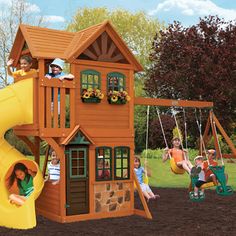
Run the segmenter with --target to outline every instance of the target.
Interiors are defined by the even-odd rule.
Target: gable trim
[[[82,134],[88,139],[91,144],[95,144],[94,142],[88,135],[80,125],[76,125],[75,127],[67,137],[67,138],[64,139],[61,143],[61,145],[65,145],[69,144],[71,140],[75,137],[78,132],[81,131]]]

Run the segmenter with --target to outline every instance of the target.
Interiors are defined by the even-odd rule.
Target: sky
[[[236,20],[236,0],[26,0],[29,5],[29,9],[35,16],[39,15],[43,15],[50,28],[63,29],[68,22],[70,22],[77,9],[87,7],[93,8],[96,7],[105,7],[111,10],[118,8],[122,8],[132,12],[141,11],[146,12],[149,16],[167,24],[172,23],[174,20],[179,21],[186,27],[198,23],[199,17],[203,17],[209,15],[216,15],[227,20]],[[0,0],[0,3],[6,3],[10,0]]]
[[[145,11],[151,17],[156,18],[162,22],[171,23],[175,20],[180,21],[185,27],[198,23],[199,17],[203,17],[207,15],[217,15],[227,20],[232,20],[236,19],[236,0],[28,0],[28,2],[38,9],[38,14],[44,15],[52,28],[63,29],[66,23],[70,22],[77,9],[85,7],[105,7],[111,10],[118,8],[122,8],[133,12],[140,11]]]

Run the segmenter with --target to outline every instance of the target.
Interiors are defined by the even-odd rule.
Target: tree
[[[168,27],[165,31],[158,32],[153,43],[153,49],[150,57],[152,61],[152,65],[148,72],[149,77],[145,84],[146,90],[150,96],[174,99],[205,100],[214,102],[214,111],[225,128],[230,132],[232,123],[236,116],[236,27],[235,22],[226,22],[222,19],[212,16],[201,19],[199,23],[185,29],[179,22],[175,22]]]
[[[110,12],[107,8],[84,8],[78,10],[73,19],[67,26],[67,30],[75,32],[86,28],[93,25],[100,23],[105,20],[110,20],[118,32],[131,50],[135,55],[144,68],[144,72],[136,74],[135,79],[135,92],[136,96],[146,96],[144,89],[143,91],[144,81],[146,78],[146,69],[150,67],[150,63],[149,56],[152,45],[152,42],[156,32],[163,28],[164,28],[164,24],[160,23],[156,20],[149,17],[143,12],[130,13],[130,12],[122,9],[118,9]],[[145,148],[146,116],[146,107],[140,106],[135,106],[135,137],[136,150],[140,151]],[[155,36],[158,37],[158,34]]]
[[[32,13],[31,5],[24,0],[11,0],[9,3],[5,4],[4,3],[0,4],[1,8],[0,15],[0,57],[0,89],[6,86],[10,83],[9,79],[7,75],[7,68],[6,63],[8,59],[9,54],[13,44],[14,40],[19,24],[24,23],[30,22],[31,25],[42,25],[43,21],[43,17],[39,16],[35,17]]]
[[[122,9],[117,9],[113,11],[109,11],[108,9],[103,7],[104,8],[80,8],[76,13],[71,22],[67,25],[67,30],[72,32],[79,31],[93,25],[100,23],[105,20],[110,20],[118,32],[131,50],[135,55],[144,68],[148,67],[150,63],[149,58],[150,51],[152,46],[152,42],[156,32],[165,27],[164,26],[163,23],[159,23],[158,20],[153,19],[148,16],[143,12],[132,13],[126,10]]]
[[[156,118],[155,118],[150,122],[149,137],[149,148],[153,149],[160,148],[165,148],[166,146],[162,132],[160,123],[158,119]],[[169,115],[163,114],[160,115],[160,116],[165,134],[165,135],[169,149],[172,146],[171,141],[173,137],[173,130],[175,127],[175,123],[174,118]]]

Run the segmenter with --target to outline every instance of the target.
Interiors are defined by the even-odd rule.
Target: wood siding
[[[115,134],[116,130],[125,130],[130,129],[130,112],[132,100],[123,105],[109,104],[107,100],[107,75],[112,72],[118,72],[124,74],[126,78],[125,81],[126,86],[125,90],[130,94],[130,83],[129,70],[123,70],[116,68],[105,68],[106,63],[100,63],[104,65],[104,67],[88,66],[85,65],[83,66],[76,65],[74,71],[76,78],[76,87],[75,94],[76,102],[75,100],[76,108],[76,123],[80,125],[85,128],[94,129],[101,130],[95,135],[98,136],[100,132],[101,134],[105,129],[112,130]],[[81,71],[92,69],[98,71],[101,75],[101,92],[105,95],[101,103],[93,104],[83,103],[81,99],[80,79],[80,75]]]
[[[46,210],[51,213],[55,214],[59,216],[60,214],[60,184],[54,185],[53,186],[51,182],[45,182],[44,188],[43,188],[42,192],[39,197],[36,201],[36,209],[41,209]]]

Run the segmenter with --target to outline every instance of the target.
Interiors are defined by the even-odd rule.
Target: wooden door
[[[66,200],[67,215],[75,215],[87,213],[89,212],[89,199],[88,192],[89,194],[88,171],[88,148],[84,147],[78,148],[77,144],[76,147],[70,146],[67,150],[67,195]]]

